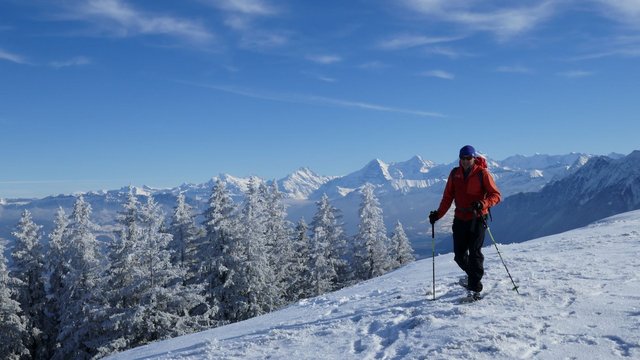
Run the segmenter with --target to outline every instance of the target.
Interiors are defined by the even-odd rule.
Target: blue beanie
[[[476,157],[476,152],[473,146],[469,145],[466,145],[461,148],[459,153],[459,157],[467,156],[471,156]]]

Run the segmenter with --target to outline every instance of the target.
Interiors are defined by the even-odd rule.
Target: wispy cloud
[[[436,55],[443,56],[447,57],[451,59],[456,59],[466,57],[473,57],[477,55],[449,47],[439,46],[435,46],[433,47],[429,47],[425,48],[425,53],[429,55]]]
[[[609,0],[591,0],[600,6],[601,14],[617,22],[623,23],[634,28],[640,28],[640,1],[636,0],[617,0],[613,1]]]
[[[612,37],[592,40],[591,41],[590,47],[595,50],[576,56],[571,57],[566,60],[570,61],[575,61],[590,60],[611,57],[618,57],[631,58],[640,57],[640,35],[620,35]]]
[[[562,77],[569,78],[581,78],[588,77],[594,75],[594,72],[581,70],[568,70],[570,71],[561,72],[557,73],[557,75]]]
[[[337,82],[337,79],[321,75],[317,75],[316,78],[321,81],[330,83],[334,83]]]
[[[290,94],[262,92],[232,86],[214,85],[201,84],[186,82],[180,82],[184,84],[233,94],[241,96],[270,101],[305,104],[327,106],[334,106],[367,110],[374,111],[396,113],[423,117],[438,118],[443,118],[447,116],[436,112],[392,107],[373,103],[345,100],[312,95]]]
[[[529,74],[533,72],[530,68],[524,66],[518,65],[514,65],[510,66],[499,66],[496,70],[497,72],[504,73]]]
[[[337,82],[337,79],[325,75],[309,72],[303,72],[303,74],[312,78],[320,81],[329,83],[333,83]]]
[[[88,58],[83,56],[79,56],[68,60],[51,62],[49,65],[54,68],[62,68],[67,67],[82,66],[91,64],[91,60]]]
[[[324,54],[326,55],[310,55],[306,56],[306,59],[313,62],[321,64],[325,64],[325,65],[339,62],[343,61],[341,57],[336,55]]]
[[[231,29],[241,35],[238,46],[245,49],[264,49],[281,47],[289,43],[291,34],[287,31],[269,29],[258,25],[260,19],[270,18],[281,14],[281,9],[264,0],[200,0],[202,2],[223,11],[224,20],[224,24]]]
[[[401,34],[381,40],[377,43],[376,47],[383,50],[398,50],[407,49],[420,46],[432,44],[450,42],[462,39],[462,36],[448,37],[430,37],[421,35]]]
[[[15,63],[24,65],[28,65],[29,63],[24,56],[4,50],[0,48],[0,60],[3,60]]]
[[[139,10],[127,4],[121,0],[90,0],[75,2],[68,8],[66,17],[90,23],[100,31],[110,35],[124,37],[146,35],[161,35],[170,36],[198,44],[207,43],[214,39],[214,34],[197,21],[170,16],[153,14]]]
[[[276,7],[263,0],[210,0],[206,2],[211,3],[217,7],[224,10],[248,15],[257,16],[275,15],[279,12]]]
[[[443,70],[431,70],[429,71],[422,72],[418,75],[426,77],[433,77],[448,80],[453,80],[455,77],[455,75],[451,73],[447,72]]]
[[[555,2],[547,0],[543,1],[538,1],[533,5],[526,6],[514,5],[510,7],[493,8],[488,2],[459,0],[403,0],[402,3],[407,9],[420,14],[433,20],[455,23],[463,26],[472,31],[492,32],[500,39],[504,40],[533,29],[541,23],[551,17],[555,12],[556,7]]]
[[[367,70],[378,70],[387,68],[391,67],[390,65],[379,61],[370,61],[359,65],[358,68],[364,69]]]
[[[244,32],[240,41],[239,46],[246,49],[265,49],[279,47],[286,45],[289,41],[289,36],[285,33],[256,31]]]

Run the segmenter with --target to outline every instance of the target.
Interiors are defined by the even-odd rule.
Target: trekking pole
[[[432,277],[433,291],[433,299],[435,302],[436,297],[435,290],[435,236],[434,223],[432,223],[432,272],[433,279]]]
[[[505,262],[504,261],[500,251],[499,250],[496,242],[484,217],[482,217],[484,227],[486,228],[495,247],[503,265],[513,285],[514,286],[512,290],[515,290],[519,295],[518,287],[515,282],[510,273]]]

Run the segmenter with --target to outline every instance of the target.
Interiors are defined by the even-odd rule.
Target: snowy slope
[[[601,359],[640,358],[640,259],[637,255],[640,249],[640,210],[605,219],[584,228],[523,243],[501,246],[501,251],[520,288],[521,296],[515,293],[494,248],[485,248],[487,274],[485,278],[486,297],[481,302],[461,305],[455,302],[464,292],[456,283],[460,274],[450,254],[436,257],[436,302],[423,293],[431,287],[431,259],[422,260],[381,277],[328,295],[301,301],[280,311],[231,325],[148,345],[115,355],[111,359],[399,359],[466,359]],[[501,234],[493,232],[499,241]]]

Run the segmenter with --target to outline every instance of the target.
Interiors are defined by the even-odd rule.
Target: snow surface
[[[432,259],[425,259],[383,276],[337,292],[299,302],[279,311],[242,322],[149,345],[113,355],[111,359],[460,359],[601,359],[640,358],[640,257],[640,210],[605,219],[583,228],[518,244],[499,246],[505,260],[520,289],[521,296],[515,293],[504,268],[488,236],[484,253],[486,257],[485,300],[469,304],[456,304],[465,291],[457,283],[461,272],[455,265],[451,254],[436,256],[436,302],[424,293],[432,288]],[[499,242],[501,234],[494,234]]]

